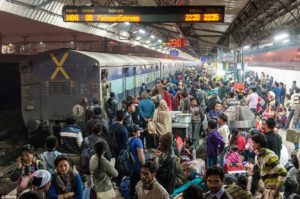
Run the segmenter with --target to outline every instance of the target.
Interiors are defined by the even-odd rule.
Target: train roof
[[[159,62],[160,60],[155,58],[141,57],[124,55],[116,54],[111,54],[95,52],[81,51],[73,50],[76,52],[87,56],[99,62],[100,66],[117,66],[136,65],[152,65],[159,64]]]

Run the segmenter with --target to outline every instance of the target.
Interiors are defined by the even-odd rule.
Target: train
[[[52,131],[53,126],[60,121],[64,121],[67,114],[73,114],[77,119],[82,120],[84,113],[78,106],[82,98],[87,99],[88,102],[92,102],[95,98],[100,100],[102,105],[109,96],[110,91],[114,92],[118,103],[130,96],[138,96],[142,83],[145,83],[148,88],[153,87],[157,79],[168,78],[178,70],[181,70],[186,67],[196,67],[200,63],[193,61],[187,61],[133,56],[84,51],[65,49],[59,49],[44,52],[30,56],[20,63],[21,97],[22,116],[25,124],[29,132],[37,130],[40,127],[44,130]]]

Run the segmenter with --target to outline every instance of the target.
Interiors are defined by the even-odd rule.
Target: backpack
[[[133,155],[130,150],[130,147],[133,140],[135,140],[133,137],[129,142],[127,149],[121,150],[121,151],[117,159],[116,160],[116,167],[119,172],[120,173],[125,176],[130,176],[132,169],[133,171],[133,167],[135,163],[135,161]]]
[[[80,163],[81,169],[83,172],[84,173],[88,173],[89,171],[89,164],[91,156],[95,154],[94,147],[94,145],[89,141],[89,137],[87,137],[84,140],[85,145],[86,143],[86,147],[81,151],[80,158]]]
[[[105,109],[108,116],[113,116],[115,114],[113,108],[112,110],[113,104],[113,99],[109,98],[105,103]]]
[[[118,148],[119,150],[119,145],[117,137],[117,132],[124,127],[122,126],[124,125],[119,124],[117,125],[119,126],[114,129],[112,131],[110,127],[110,131],[111,130],[109,134],[109,145],[112,156],[112,157],[116,157],[117,156]]]

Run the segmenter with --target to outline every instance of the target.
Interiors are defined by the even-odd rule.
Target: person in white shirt
[[[219,117],[218,118],[218,123],[219,127],[218,130],[223,139],[224,143],[225,143],[225,147],[222,153],[219,155],[218,160],[220,165],[223,166],[225,163],[225,157],[227,152],[228,152],[230,136],[230,132],[229,128],[227,124],[228,118],[224,113],[221,113]]]

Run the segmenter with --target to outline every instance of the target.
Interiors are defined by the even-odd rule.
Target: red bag
[[[177,145],[179,151],[180,153],[183,147],[183,142],[182,138],[178,135],[176,135],[176,139],[175,137]]]
[[[224,169],[225,173],[236,171],[244,170],[243,169],[243,165],[240,157],[238,152],[232,152],[228,154],[227,154],[226,158],[226,162],[224,166]]]

